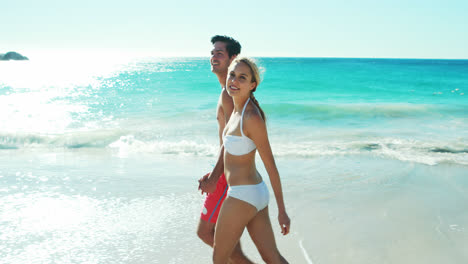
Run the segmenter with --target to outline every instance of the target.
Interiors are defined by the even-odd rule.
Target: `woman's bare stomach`
[[[241,156],[235,156],[225,152],[224,159],[224,171],[228,185],[230,186],[243,185],[257,184],[263,181],[259,173],[257,172],[255,164],[255,154],[249,154]]]

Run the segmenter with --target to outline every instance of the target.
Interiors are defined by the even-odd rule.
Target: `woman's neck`
[[[249,98],[250,97],[233,97],[234,109],[235,112],[242,112],[244,106],[246,102]]]

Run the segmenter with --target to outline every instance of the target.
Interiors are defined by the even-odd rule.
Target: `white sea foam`
[[[123,136],[118,140],[110,144],[109,147],[113,148],[118,150],[119,154],[125,156],[131,153],[156,153],[163,154],[182,155],[205,156],[211,157],[216,155],[217,147],[218,146],[214,145],[187,140],[175,141],[155,141],[145,142],[136,139],[132,134],[127,136]]]
[[[430,165],[435,165],[441,163],[452,163],[468,165],[468,144],[461,142],[442,142],[432,141],[432,142],[395,138],[379,138],[374,140],[326,141],[315,141],[299,143],[279,144],[273,144],[274,154],[279,156],[290,157],[312,158],[322,156],[348,155],[371,154],[404,161],[415,162]]]
[[[73,149],[78,148],[109,148],[121,156],[134,155],[140,153],[152,153],[160,155],[192,156],[211,157],[216,156],[219,149],[216,142],[201,138],[193,137],[189,139],[182,137],[161,136],[157,134],[153,136],[135,133],[127,134],[125,130],[117,129],[107,129],[109,130],[83,131],[54,135],[40,135],[16,133],[0,133],[0,149],[13,149],[42,148],[46,149],[63,148]],[[420,163],[430,165],[435,165],[443,163],[468,165],[468,145],[462,139],[447,141],[434,141],[383,137],[385,138],[363,139],[359,140],[354,138],[335,140],[312,140],[300,142],[272,142],[272,147],[275,156],[289,158],[308,158],[312,159],[325,156],[350,155],[374,155],[404,161]]]
[[[355,140],[349,141],[324,141],[280,144],[272,144],[275,156],[279,157],[300,158],[315,158],[325,156],[370,154],[399,160],[420,163],[428,165],[436,165],[442,163],[451,163],[464,165],[468,165],[468,146],[462,142],[431,142],[394,138],[384,138],[373,141],[363,140],[359,141]],[[218,149],[216,145],[187,140],[175,141],[153,141],[145,142],[137,139],[133,136],[123,136],[117,141],[109,145],[112,148],[118,149],[119,153],[125,155],[129,153],[147,152],[165,154],[203,156],[212,156],[216,155]]]

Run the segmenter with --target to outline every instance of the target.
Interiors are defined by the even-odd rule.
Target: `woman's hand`
[[[289,233],[290,229],[290,220],[286,212],[280,212],[278,215],[278,220],[281,228],[281,232],[283,235],[287,235]]]

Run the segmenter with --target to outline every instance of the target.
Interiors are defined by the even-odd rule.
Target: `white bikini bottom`
[[[253,185],[245,185],[229,186],[227,196],[230,196],[246,202],[256,207],[258,211],[262,210],[268,205],[269,201],[269,192],[266,185],[263,180],[261,183]]]

